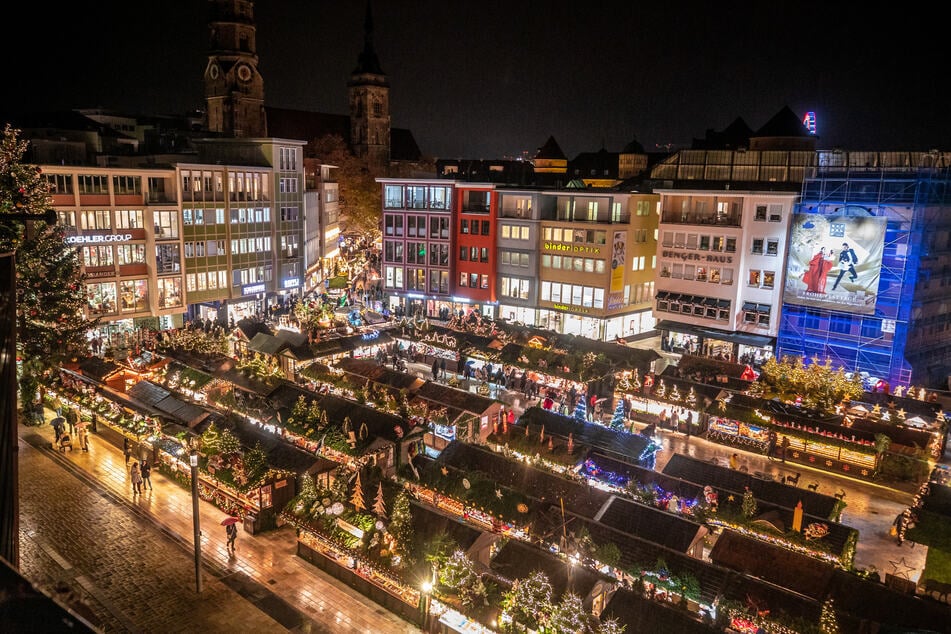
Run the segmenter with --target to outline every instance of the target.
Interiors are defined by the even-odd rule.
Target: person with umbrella
[[[65,419],[61,416],[57,416],[51,420],[51,424],[54,430],[55,438],[55,442],[59,443],[61,437],[64,432]]]
[[[238,532],[237,529],[237,523],[241,519],[236,517],[228,517],[221,521],[221,524],[226,526],[227,542],[226,547],[232,555],[235,551],[235,543]]]

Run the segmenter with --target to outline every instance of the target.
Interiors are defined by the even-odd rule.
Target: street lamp
[[[433,587],[432,581],[426,580],[421,584],[422,598],[422,610],[423,614],[422,627],[423,631],[429,631],[428,624],[430,608],[431,594]]]
[[[194,536],[194,543],[196,586],[196,592],[200,594],[202,589],[200,568],[201,564],[201,540],[199,509],[198,480],[198,450],[192,449],[190,454],[192,503]]]

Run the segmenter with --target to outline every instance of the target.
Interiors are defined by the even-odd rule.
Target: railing
[[[671,224],[687,224],[728,226],[737,227],[741,227],[741,219],[738,215],[726,214],[728,215],[685,213],[666,211],[662,213],[661,222]]]

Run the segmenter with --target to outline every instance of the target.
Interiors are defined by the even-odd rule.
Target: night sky
[[[685,147],[709,129],[721,130],[739,116],[755,131],[786,105],[798,114],[816,111],[820,147],[859,150],[951,150],[946,39],[939,16],[918,3],[788,2],[584,2],[496,0],[373,0],[375,48],[391,86],[393,126],[411,130],[424,154],[439,158],[498,158],[532,154],[553,135],[568,157],[602,148],[615,152],[635,138],[650,152],[660,146]],[[21,29],[8,28],[0,43],[7,79],[5,111],[100,107],[147,113],[180,113],[203,106],[202,75],[207,57],[207,10],[203,0],[107,1],[56,6],[38,2],[13,4]],[[268,106],[346,114],[346,84],[363,44],[364,0],[262,0],[256,3],[259,62]]]

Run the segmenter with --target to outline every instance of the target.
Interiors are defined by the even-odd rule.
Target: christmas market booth
[[[366,329],[360,332],[343,336],[335,334],[328,334],[313,344],[313,351],[314,357],[327,365],[332,365],[338,361],[347,358],[374,358],[380,350],[385,350],[393,343],[394,339],[388,330]]]
[[[402,349],[410,354],[410,358],[413,362],[432,365],[434,361],[445,361],[448,373],[459,374],[463,373],[463,365],[468,361],[472,361],[472,367],[481,367],[494,357],[502,345],[495,337],[482,335],[471,332],[451,329],[430,323],[420,328],[404,328],[391,331]]]
[[[371,360],[343,357],[334,363],[334,370],[346,380],[345,384],[336,379],[335,384],[339,387],[350,390],[356,393],[365,388],[368,381],[375,387],[381,388],[393,397],[397,397],[404,392],[408,393],[414,391],[425,382],[414,375],[396,370],[390,369]]]
[[[434,418],[434,437],[427,438],[427,446],[440,450],[444,441],[459,438],[474,442],[484,442],[491,432],[494,423],[502,421],[504,404],[497,400],[472,392],[455,388],[435,381],[426,381],[412,392],[409,399],[410,407],[421,407],[429,418]]]
[[[309,343],[306,335],[296,331],[281,329],[274,334],[262,332],[255,334],[252,340],[248,343],[244,352],[241,356],[259,356],[267,358],[272,366],[276,366],[282,376],[290,380],[294,380],[302,370],[315,360],[317,356]]]
[[[266,423],[273,426],[287,441],[305,450],[351,466],[368,465],[379,467],[385,478],[395,474],[399,466],[421,451],[423,428],[414,421],[405,419],[397,414],[358,403],[352,400],[331,394],[320,394],[286,381],[268,397],[275,414]]]
[[[643,591],[636,591],[623,587],[617,590],[611,597],[600,617],[602,621],[614,620],[628,632],[660,632],[669,631],[684,634],[709,634],[712,628],[702,621],[699,614],[675,608],[672,604],[645,598]]]
[[[671,372],[674,368],[668,367],[660,376],[649,375],[643,379],[635,373],[632,377],[622,376],[617,389],[630,399],[632,417],[650,423],[655,423],[662,428],[698,436],[707,431],[707,418],[705,414],[716,400],[724,395],[724,390],[717,386],[699,383],[678,377]]]

